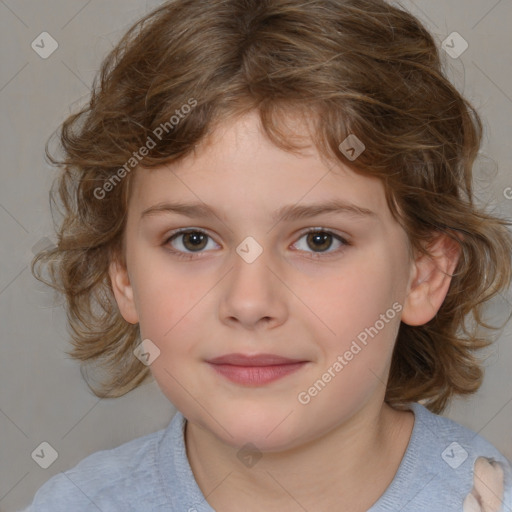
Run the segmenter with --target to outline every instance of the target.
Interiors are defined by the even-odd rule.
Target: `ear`
[[[122,316],[128,323],[135,324],[139,321],[137,311],[135,305],[133,289],[131,285],[129,276],[126,267],[116,260],[112,260],[109,266],[109,274],[115,298]]]
[[[448,292],[452,277],[460,257],[460,244],[445,234],[440,234],[427,246],[430,256],[419,254],[412,265],[410,278],[402,315],[402,321],[406,324],[413,326],[424,325],[434,318],[441,307]]]

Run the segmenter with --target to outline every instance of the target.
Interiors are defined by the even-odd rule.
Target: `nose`
[[[265,329],[272,329],[284,323],[288,315],[287,297],[287,289],[284,284],[278,264],[270,258],[265,249],[252,263],[243,259],[238,253],[234,252],[232,269],[224,281],[219,307],[220,321],[232,327],[238,327],[250,330]]]

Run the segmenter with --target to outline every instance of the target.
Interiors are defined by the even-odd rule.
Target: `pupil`
[[[312,241],[316,249],[320,249],[322,251],[329,249],[331,245],[330,235],[327,233],[320,232],[321,234],[315,233],[310,233],[308,237],[308,243]],[[322,244],[322,246],[316,244],[318,243]]]
[[[192,232],[194,233],[186,233],[184,237],[184,245],[188,248],[186,249],[191,249],[191,247],[187,247],[187,243],[190,243],[192,246],[192,250],[200,248],[204,248],[199,246],[206,240],[206,236],[202,233],[196,232]]]

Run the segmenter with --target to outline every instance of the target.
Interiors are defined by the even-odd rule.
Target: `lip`
[[[229,380],[236,383],[248,386],[260,386],[280,379],[295,372],[304,366],[308,361],[297,359],[293,359],[271,354],[246,355],[242,354],[230,354],[214,358],[207,361],[214,370]]]
[[[258,366],[264,366],[283,365],[302,362],[306,362],[301,359],[293,359],[273,354],[266,354],[248,355],[237,353],[232,354],[229,354],[210,359],[207,362],[214,364],[218,364],[242,366],[249,366],[253,367]]]

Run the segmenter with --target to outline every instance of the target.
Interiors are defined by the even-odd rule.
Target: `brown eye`
[[[334,255],[350,245],[349,242],[340,236],[328,230],[317,228],[315,229],[311,229],[302,235],[298,241],[294,245],[301,251],[310,253],[310,255],[320,257],[324,252],[326,255]]]
[[[202,249],[206,246],[206,242],[209,237],[203,233],[199,232],[189,232],[183,234],[183,244],[186,249],[193,251]]]
[[[170,244],[175,252],[188,254],[202,252],[208,245],[210,241],[213,243],[210,236],[206,233],[198,230],[185,230],[176,233],[167,239],[166,244]]]
[[[321,253],[327,250],[331,247],[333,240],[333,235],[328,233],[318,231],[320,232],[311,232],[307,234],[307,240],[308,246],[314,250],[319,250]]]

